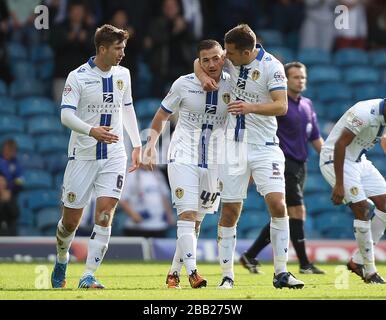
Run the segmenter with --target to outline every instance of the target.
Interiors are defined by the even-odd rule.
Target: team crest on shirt
[[[123,81],[119,79],[119,80],[116,81],[117,86],[119,90],[122,90],[124,86],[124,85]]]
[[[63,92],[64,96],[66,96],[70,93],[72,89],[70,85],[69,84],[65,86]]]
[[[226,104],[230,103],[230,94],[228,93],[224,93],[222,96],[224,103]]]
[[[177,188],[175,191],[175,196],[176,194],[177,198],[181,199],[182,198],[184,194],[184,190],[181,188]]]
[[[254,81],[258,80],[260,76],[260,72],[257,70],[255,70],[253,71],[251,76],[253,81]]]
[[[74,192],[70,192],[67,194],[67,198],[70,203],[73,203],[76,199],[76,194]]]
[[[356,187],[352,187],[350,190],[350,191],[353,196],[357,196],[359,192],[358,188]]]

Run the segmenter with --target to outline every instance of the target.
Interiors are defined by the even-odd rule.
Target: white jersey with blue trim
[[[95,160],[126,156],[123,140],[123,132],[122,107],[133,107],[131,89],[131,82],[130,73],[127,68],[119,66],[112,66],[108,72],[101,71],[95,64],[92,57],[89,61],[78,68],[70,72],[66,81],[62,97],[61,108],[70,108],[75,110],[75,115],[88,124],[94,127],[105,126],[110,126],[113,128],[110,132],[118,136],[119,140],[117,143],[109,144],[102,143],[87,135],[72,131],[71,134],[68,149],[68,156],[70,159],[87,160]]]
[[[204,168],[207,168],[217,164],[223,159],[221,153],[224,147],[224,134],[228,115],[227,110],[227,104],[230,100],[230,96],[229,75],[225,73],[222,74],[219,84],[219,91],[204,92],[197,77],[193,73],[181,77],[174,82],[169,93],[163,100],[160,107],[167,112],[172,113],[179,112],[179,116],[177,124],[170,143],[168,154],[168,162],[178,162],[188,164],[194,164]]]
[[[226,65],[231,77],[231,101],[241,100],[253,104],[262,104],[272,102],[270,92],[276,90],[287,90],[287,81],[282,63],[258,45],[259,52],[256,58],[248,65],[235,66],[228,60]],[[279,139],[276,135],[277,127],[276,116],[266,116],[253,113],[248,114],[235,116],[231,115],[230,116],[226,135],[228,139],[241,142],[245,142],[253,144],[262,145],[274,143],[278,143]]]
[[[346,148],[345,159],[356,161],[360,161],[361,157],[365,157],[366,152],[375,146],[380,140],[385,133],[384,104],[385,99],[372,99],[358,102],[344,113],[337,123],[336,123],[322,147],[322,152],[324,157],[329,157],[332,161],[336,142],[339,138],[344,128],[346,128],[356,135],[353,140]]]

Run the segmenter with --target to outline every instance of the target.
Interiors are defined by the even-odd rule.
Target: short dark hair
[[[230,44],[234,44],[236,49],[239,50],[252,50],[255,48],[256,44],[256,36],[252,29],[246,24],[239,24],[239,25],[228,31],[225,35],[224,42]]]
[[[290,62],[284,65],[285,73],[288,78],[288,74],[290,69],[295,67],[296,68],[303,68],[307,74],[307,69],[305,65],[303,63],[296,61],[294,62]]]
[[[16,149],[17,149],[17,144],[15,140],[11,139],[6,139],[2,144],[2,149],[6,146]]]
[[[96,48],[96,52],[98,53],[99,47],[103,45],[103,46],[108,47],[112,45],[118,40],[118,43],[125,41],[129,38],[129,32],[126,30],[120,29],[116,27],[109,24],[106,24],[96,29],[94,39],[94,43]]]
[[[220,43],[218,41],[210,39],[208,39],[200,41],[198,45],[197,46],[197,57],[200,57],[200,52],[203,50],[209,50],[213,48],[218,47],[222,49],[222,47]]]

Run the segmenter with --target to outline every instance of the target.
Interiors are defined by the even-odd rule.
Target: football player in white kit
[[[207,281],[197,273],[196,254],[197,239],[195,231],[205,214],[215,212],[218,207],[221,184],[218,178],[218,162],[222,160],[222,154],[224,147],[224,133],[227,117],[227,104],[230,96],[229,75],[222,73],[224,58],[222,47],[216,40],[204,40],[199,43],[197,50],[201,66],[218,85],[219,89],[215,91],[205,92],[202,88],[200,82],[194,74],[182,76],[174,82],[169,93],[164,99],[152,122],[151,131],[144,154],[143,163],[152,166],[156,164],[156,143],[166,121],[172,113],[178,112],[179,118],[169,146],[168,157],[168,173],[172,194],[173,204],[177,211],[177,239],[176,250],[172,265],[167,278],[167,284],[169,288],[180,288],[179,276],[183,261],[189,276],[189,281],[192,288],[206,287]]]
[[[95,224],[88,245],[88,252],[85,271],[79,282],[79,288],[104,288],[104,286],[96,281],[94,273],[100,265],[107,250],[111,232],[111,225],[116,205],[121,195],[126,170],[127,158],[123,141],[123,126],[127,130],[133,146],[131,172],[139,167],[141,156],[141,145],[131,92],[131,82],[129,70],[119,65],[124,53],[128,32],[109,25],[104,25],[96,30],[94,41],[96,49],[96,56],[89,59],[89,61],[69,73],[62,96],[61,113],[61,120],[64,125],[72,130],[68,150],[69,160],[65,171],[62,191],[63,213],[57,228],[57,258],[51,278],[52,288],[62,288],[66,285],[65,275],[69,257],[69,249],[80,221],[83,209],[89,201],[92,191],[96,194]]]
[[[384,178],[369,160],[365,156],[366,152],[382,139],[385,131],[386,121],[385,99],[373,99],[358,102],[343,114],[330,133],[322,148],[320,156],[320,168],[324,177],[333,188],[332,195],[332,201],[336,206],[343,202],[350,207],[354,215],[354,232],[359,250],[347,264],[348,269],[357,274],[367,283],[386,283],[378,273],[375,265],[373,244],[377,243],[383,235],[386,225],[386,183]],[[369,222],[368,198],[375,204],[374,217]]]
[[[270,233],[274,256],[274,276],[273,283],[276,288],[302,288],[305,284],[293,276],[287,269],[289,238],[289,220],[285,203],[284,156],[279,146],[276,134],[277,128],[276,116],[286,114],[288,106],[287,102],[286,79],[283,65],[273,56],[264,50],[261,45],[256,45],[256,36],[248,25],[242,24],[228,31],[225,36],[225,46],[232,86],[231,101],[228,105],[228,111],[230,115],[226,131],[226,147],[227,163],[223,168],[220,176],[223,182],[224,189],[221,194],[222,208],[218,231],[218,242],[220,266],[223,272],[223,278],[219,288],[232,289],[234,282],[234,274],[233,267],[236,242],[236,225],[240,215],[243,201],[246,197],[248,184],[251,174],[257,186],[257,190],[264,198],[271,214]],[[205,89],[215,89],[216,85],[195,62],[195,71]]]

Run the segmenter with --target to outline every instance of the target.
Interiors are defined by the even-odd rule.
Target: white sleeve
[[[278,61],[266,61],[268,70],[267,76],[268,76],[267,82],[267,86],[269,91],[280,90],[286,90],[287,88],[287,77],[286,79],[284,68],[282,64]]]
[[[123,125],[130,138],[132,145],[134,148],[142,146],[142,144],[139,133],[137,121],[136,116],[136,114],[133,106],[132,105],[129,107],[123,107],[122,112],[123,121]]]
[[[78,105],[80,99],[81,89],[79,85],[74,72],[71,72],[68,76],[65,84],[62,96],[61,109],[68,108],[75,110],[77,109]]]
[[[173,113],[177,111],[180,105],[181,99],[182,101],[181,92],[181,87],[182,77],[181,77],[175,81],[166,97],[162,100],[161,104],[161,108],[165,111],[169,113]]]
[[[92,126],[83,121],[75,115],[75,110],[71,108],[62,108],[61,113],[61,120],[62,124],[74,131],[82,134],[89,135],[90,130],[92,129]]]
[[[350,131],[356,135],[357,135],[364,129],[370,125],[370,114],[369,112],[365,112],[366,108],[358,108],[352,107],[348,112],[346,119],[345,128],[349,129]]]
[[[123,97],[123,105],[124,107],[128,107],[132,106],[133,102],[132,96],[131,79],[130,71],[127,68],[127,71],[128,83],[125,91]]]

